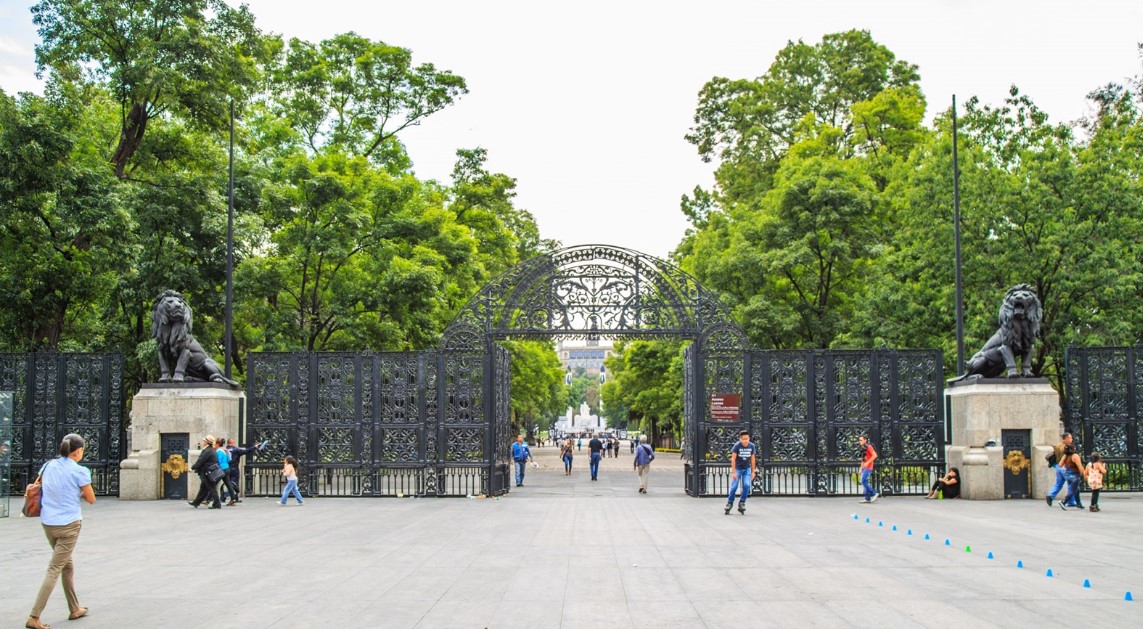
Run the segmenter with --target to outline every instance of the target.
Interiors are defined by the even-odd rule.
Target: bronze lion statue
[[[239,384],[225,377],[218,363],[209,357],[192,335],[193,311],[180,293],[168,289],[156,299],[152,313],[152,333],[157,342],[160,371],[159,382],[191,382],[204,381],[225,383],[233,387]]]
[[[1027,284],[1019,284],[1008,289],[999,311],[999,328],[983,347],[967,361],[965,374],[956,380],[962,380],[971,376],[990,378],[999,377],[1006,369],[1008,378],[1032,376],[1031,354],[1035,340],[1039,333],[1042,316],[1042,306],[1035,289]],[[1018,372],[1016,364],[1017,356],[1021,360],[1022,373]]]

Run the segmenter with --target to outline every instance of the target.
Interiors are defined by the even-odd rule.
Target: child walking
[[[1089,509],[1092,512],[1100,512],[1098,504],[1103,478],[1107,471],[1106,465],[1101,460],[1101,456],[1099,452],[1094,452],[1086,469],[1086,477],[1088,485],[1092,491]]]
[[[287,504],[287,498],[291,493],[295,496],[298,505],[305,504],[298,488],[297,467],[297,461],[294,456],[289,455],[285,457],[284,464],[281,472],[288,482],[282,493],[280,504],[283,505]]]

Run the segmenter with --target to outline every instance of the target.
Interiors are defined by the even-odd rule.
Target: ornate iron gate
[[[1143,491],[1143,426],[1139,416],[1143,403],[1143,346],[1113,347],[1070,348],[1066,349],[1065,404],[1067,429],[1080,443],[1086,462],[1093,452],[1099,452],[1108,468],[1103,487],[1103,491]]]
[[[33,480],[43,462],[58,455],[59,444],[64,435],[75,432],[87,440],[83,465],[91,469],[94,492],[98,495],[117,495],[119,490],[119,462],[126,457],[126,437],[123,424],[122,355],[117,353],[70,353],[38,352],[34,353],[0,353],[0,391],[12,391],[14,395],[12,431],[10,489],[14,495],[22,494],[27,483]]]
[[[832,495],[861,493],[857,478],[860,460],[857,437],[867,434],[879,454],[874,479],[883,494],[925,494],[934,478],[943,474],[944,460],[942,354],[934,350],[808,351],[719,351],[715,345],[695,368],[706,370],[708,397],[684,399],[686,407],[699,406],[700,418],[687,436],[687,491],[692,495],[725,495],[729,486],[729,451],[741,430],[749,430],[761,453],[761,472],[754,478],[752,490],[765,495]],[[708,407],[711,395],[741,395],[741,410],[738,420],[719,421]]]
[[[487,372],[502,373],[495,393],[495,416],[506,418],[507,388],[507,351],[498,347],[494,351],[498,364],[486,370],[483,350],[466,347],[453,335],[454,344],[441,351],[377,353],[263,353],[250,355],[247,380],[248,431],[251,441],[268,441],[266,452],[247,464],[245,482],[248,495],[271,495],[280,492],[280,462],[288,453],[298,457],[300,465],[299,485],[306,495],[349,496],[456,496],[502,493],[506,489],[507,467],[502,451],[489,458],[496,430],[506,430],[499,420],[489,429],[484,380]]]
[[[544,340],[559,338],[670,338],[687,340],[683,397],[687,430],[685,489],[694,496],[725,493],[728,450],[738,431],[748,427],[762,445],[765,470],[755,482],[762,493],[813,495],[856,493],[856,436],[867,431],[881,454],[878,481],[887,493],[925,493],[932,475],[943,472],[940,352],[762,352],[748,349],[745,336],[715,296],[671,263],[633,251],[599,244],[563,249],[525,261],[487,284],[460,310],[434,351],[368,354],[255,354],[250,357],[247,382],[248,424],[252,440],[269,440],[268,455],[249,465],[246,484],[248,494],[278,493],[280,459],[291,452],[300,458],[302,491],[322,495],[434,495],[499,494],[509,490],[510,407],[508,354],[496,341],[510,338]],[[711,408],[715,394],[721,402],[717,419]]]

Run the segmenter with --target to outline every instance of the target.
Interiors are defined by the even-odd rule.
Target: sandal
[[[50,629],[50,626],[41,622],[38,617],[29,616],[29,617],[25,625],[26,629]]]
[[[88,612],[88,608],[85,607],[81,607],[69,614],[68,620],[75,620],[82,617],[86,616]]]

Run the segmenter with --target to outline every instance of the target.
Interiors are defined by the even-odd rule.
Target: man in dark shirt
[[[230,466],[228,469],[230,480],[230,485],[236,488],[241,488],[241,475],[239,469],[240,458],[257,452],[257,446],[245,447],[238,447],[234,439],[229,439],[226,448],[226,450],[230,456]],[[232,498],[232,502],[242,502],[237,492]]]
[[[750,492],[751,481],[756,471],[757,462],[756,447],[750,440],[750,434],[748,430],[742,430],[739,435],[740,439],[731,449],[731,464],[733,477],[727,503],[723,512],[728,515],[733,506],[735,495],[740,483],[742,488],[738,509],[740,514],[745,514],[745,504]]]
[[[213,436],[207,435],[202,442],[202,448],[199,455],[191,469],[199,475],[200,487],[195,499],[187,503],[196,508],[205,500],[209,500],[211,504],[210,509],[221,509],[220,501],[215,489],[215,481],[209,480],[208,473],[212,466],[217,466],[217,457],[213,445],[215,441]]]
[[[592,481],[596,481],[598,476],[599,463],[602,455],[603,444],[597,437],[593,436],[589,442],[590,464],[590,473]]]

